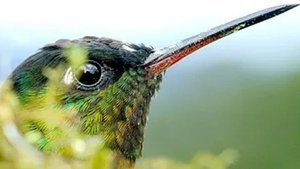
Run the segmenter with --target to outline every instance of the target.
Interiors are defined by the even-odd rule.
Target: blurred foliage
[[[68,134],[65,140],[58,140],[62,142],[58,145],[64,145],[64,151],[58,154],[52,153],[44,153],[37,150],[29,143],[33,143],[40,138],[34,133],[26,133],[25,135],[21,134],[17,121],[26,121],[27,119],[38,118],[38,119],[47,118],[50,123],[61,124],[62,120],[66,118],[66,114],[54,108],[42,112],[42,115],[34,111],[32,112],[26,112],[17,109],[19,106],[16,97],[10,88],[9,82],[7,82],[2,85],[0,93],[0,128],[1,126],[0,135],[0,168],[34,169],[39,168],[51,168],[64,169],[71,168],[78,169],[82,168],[101,169],[106,169],[110,168],[111,156],[111,152],[105,148],[100,138],[95,136],[86,138],[81,136],[81,133],[76,130],[66,126],[63,128]],[[51,97],[51,93],[49,93],[47,97]],[[26,116],[22,115],[24,112]]]

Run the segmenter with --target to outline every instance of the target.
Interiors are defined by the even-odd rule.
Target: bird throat
[[[99,93],[97,99],[92,101],[90,100],[83,101],[83,103],[90,103],[90,105],[84,105],[85,109],[89,108],[89,111],[84,111],[80,112],[81,117],[82,129],[83,132],[89,134],[98,134],[102,135],[107,145],[113,150],[121,152],[125,158],[135,161],[142,154],[142,150],[144,137],[144,129],[147,121],[147,117],[149,110],[149,105],[152,97],[159,88],[159,85],[162,79],[161,75],[151,78],[146,77],[146,71],[142,69],[135,70],[131,69],[125,72],[117,81]]]

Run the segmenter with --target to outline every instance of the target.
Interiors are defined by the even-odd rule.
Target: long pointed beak
[[[157,50],[148,57],[144,64],[144,66],[148,67],[148,76],[153,76],[160,73],[195,51],[217,40],[243,29],[281,14],[299,5],[300,4],[293,4],[291,5],[285,5],[277,6],[265,9],[232,21],[214,28],[210,30],[191,37],[183,40],[176,44],[168,47]]]

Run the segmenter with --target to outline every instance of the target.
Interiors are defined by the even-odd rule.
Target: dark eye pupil
[[[76,79],[81,83],[85,85],[93,85],[99,82],[99,81],[101,77],[101,68],[98,64],[94,63],[88,63],[82,66],[76,71],[79,72],[77,76],[76,74]]]

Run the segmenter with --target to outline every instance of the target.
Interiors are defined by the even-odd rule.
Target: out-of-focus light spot
[[[77,153],[83,153],[86,149],[86,144],[83,140],[79,139],[77,139],[73,142],[72,146],[73,150]]]

